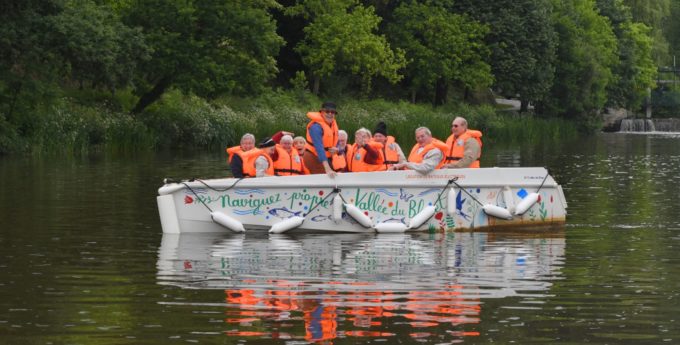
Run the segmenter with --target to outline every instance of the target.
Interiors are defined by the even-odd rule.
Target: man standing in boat
[[[311,174],[317,174],[326,173],[329,177],[333,178],[337,175],[330,165],[329,160],[333,154],[337,152],[338,128],[335,118],[337,112],[335,103],[329,102],[324,102],[319,112],[308,112],[307,117],[311,120],[307,126],[307,138],[306,153],[303,157],[306,166],[309,170]]]
[[[406,162],[406,158],[401,148],[396,142],[395,137],[387,135],[387,128],[385,122],[381,121],[377,124],[372,140],[383,145],[380,151],[383,161],[383,168],[380,170],[388,170],[392,165]]]
[[[243,165],[246,160],[247,153],[252,150],[255,146],[255,136],[249,133],[245,133],[242,137],[240,141],[240,145],[225,149],[229,156],[228,161],[232,173],[235,178],[241,178],[245,177],[243,169]]]
[[[482,140],[481,142],[482,132],[468,129],[468,125],[466,119],[462,117],[457,117],[453,120],[451,130],[452,134],[448,138],[446,142],[447,147],[445,160],[445,164],[441,168],[480,168],[479,159],[481,154]]]
[[[432,137],[431,131],[426,127],[420,127],[415,130],[416,141],[418,141],[411,150],[407,163],[399,163],[392,166],[389,170],[407,169],[414,170],[422,174],[427,174],[441,166],[443,164],[444,152],[447,149],[446,144],[437,139]]]

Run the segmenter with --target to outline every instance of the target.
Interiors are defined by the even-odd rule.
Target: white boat
[[[268,229],[271,234],[301,230],[362,233],[420,231],[455,231],[510,227],[551,227],[565,223],[567,204],[561,186],[550,176],[545,168],[483,168],[479,169],[443,169],[424,175],[412,170],[338,174],[333,180],[324,174],[313,175],[240,179],[232,178],[175,182],[167,183],[159,189],[157,198],[163,233],[218,232],[231,231],[238,232]]]

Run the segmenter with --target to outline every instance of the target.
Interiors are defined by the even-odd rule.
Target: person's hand
[[[337,147],[330,147],[329,149],[328,147],[328,152],[332,154],[336,154],[338,151]]]
[[[399,164],[395,164],[389,167],[389,170],[400,170],[404,168],[405,166],[405,164],[403,163],[397,163]]]
[[[337,174],[330,166],[328,162],[329,161],[324,161],[323,164],[324,169],[329,178],[330,178],[334,179]]]

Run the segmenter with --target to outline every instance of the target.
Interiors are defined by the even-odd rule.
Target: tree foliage
[[[408,62],[405,72],[408,87],[412,95],[412,101],[415,101],[416,94],[431,94],[436,87],[455,82],[468,88],[483,87],[490,85],[493,79],[490,66],[486,61],[488,56],[488,49],[483,40],[489,28],[472,20],[466,16],[454,13],[439,5],[413,2],[409,3],[404,2],[394,12],[394,20],[388,26],[387,30],[394,45],[405,51]],[[434,103],[442,103],[440,99]]]
[[[360,77],[364,93],[369,93],[373,78],[381,76],[393,83],[399,81],[402,76],[397,72],[405,65],[404,52],[400,50],[392,50],[385,37],[376,33],[381,18],[376,15],[372,7],[365,7],[355,1],[341,0],[305,0],[290,8],[288,13],[292,15],[301,15],[310,20],[309,24],[304,29],[305,37],[296,48],[306,66],[310,71],[314,79],[314,93],[318,93],[320,79],[336,73],[347,73]]]
[[[588,125],[592,125],[596,120],[595,116],[605,104],[607,99],[606,89],[612,81],[614,76],[611,69],[617,64],[616,46],[616,39],[608,19],[600,15],[593,0],[575,0],[566,2],[556,2],[554,16],[555,27],[560,43],[557,51],[556,74],[555,81],[545,102],[539,102],[539,107],[545,114],[562,116],[569,118],[581,118]]]
[[[277,5],[274,1],[264,0],[252,1],[230,0],[205,0],[197,1],[149,0],[135,2],[125,9],[125,20],[128,25],[142,28],[147,42],[153,49],[151,59],[145,64],[137,85],[141,97],[133,112],[140,112],[157,99],[171,86],[207,97],[213,97],[221,93],[248,94],[260,92],[277,71],[275,57],[283,41],[276,33],[276,26],[267,10]]]
[[[655,86],[656,66],[652,58],[653,41],[650,36],[651,31],[647,25],[639,22],[633,22],[631,9],[620,0],[598,0],[597,4],[601,14],[610,19],[617,41],[617,47],[618,63],[613,68],[614,80],[608,87],[608,106],[621,107],[633,110],[639,108],[647,95],[647,90]]]
[[[507,97],[519,97],[522,101],[522,110],[526,110],[529,102],[541,101],[546,97],[553,82],[555,58],[557,39],[551,19],[552,11],[552,5],[549,0],[506,0],[488,1],[460,0],[454,2],[454,8],[464,12],[483,23],[487,24],[490,29],[485,41],[491,52],[489,60],[491,71],[495,79],[494,88]]]

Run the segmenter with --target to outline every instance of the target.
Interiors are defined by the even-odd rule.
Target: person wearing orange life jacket
[[[254,149],[255,145],[255,136],[249,133],[245,133],[241,138],[239,146],[230,147],[225,150],[229,156],[228,161],[232,173],[235,178],[249,177],[244,175],[243,169],[243,165],[245,158],[246,153]]]
[[[377,124],[372,140],[383,145],[382,149],[380,151],[383,162],[383,168],[379,170],[388,170],[390,166],[398,163],[402,163],[406,162],[406,158],[402,150],[395,140],[394,136],[387,136],[387,129],[386,125],[382,120]]]
[[[248,159],[244,162],[243,170],[245,175],[257,177],[272,176],[274,175],[274,164],[271,157],[275,152],[275,142],[270,138],[266,138],[258,145],[258,149],[254,149],[252,154],[248,154]]]
[[[431,131],[426,127],[420,127],[415,130],[416,141],[418,141],[411,150],[407,163],[399,163],[392,166],[389,170],[407,169],[414,170],[422,174],[428,174],[443,164],[444,154],[443,152],[446,150],[446,144],[437,139],[432,137]]]
[[[365,128],[361,128],[355,132],[355,143],[348,147],[347,158],[347,170],[351,172],[367,172],[383,170],[384,166],[380,151],[382,148],[382,144],[371,141],[371,134],[369,130]]]
[[[338,130],[338,142],[336,146],[338,151],[331,156],[331,166],[335,172],[347,172],[347,155],[346,155],[348,148],[348,136],[347,132],[343,130]]]
[[[300,157],[303,157],[306,150],[305,147],[307,144],[307,142],[305,138],[301,136],[298,136],[293,139],[293,145],[296,150],[297,150]]]
[[[324,102],[319,112],[310,112],[306,114],[310,121],[307,126],[307,140],[306,153],[303,157],[305,164],[312,174],[318,174],[325,173],[332,178],[336,177],[336,172],[331,168],[329,160],[333,154],[337,152],[338,128],[335,118],[337,112],[335,103],[329,102]]]
[[[308,174],[309,172],[304,165],[304,163],[299,155],[297,150],[293,148],[293,138],[289,135],[283,135],[280,139],[279,143],[275,146],[277,154],[272,157],[274,164],[274,173],[278,176],[287,176]]]
[[[482,144],[481,140],[482,134],[480,131],[468,129],[467,121],[462,117],[457,117],[453,120],[451,130],[452,134],[448,138],[446,142],[447,148],[445,152],[445,163],[441,168],[480,168],[479,160]]]

